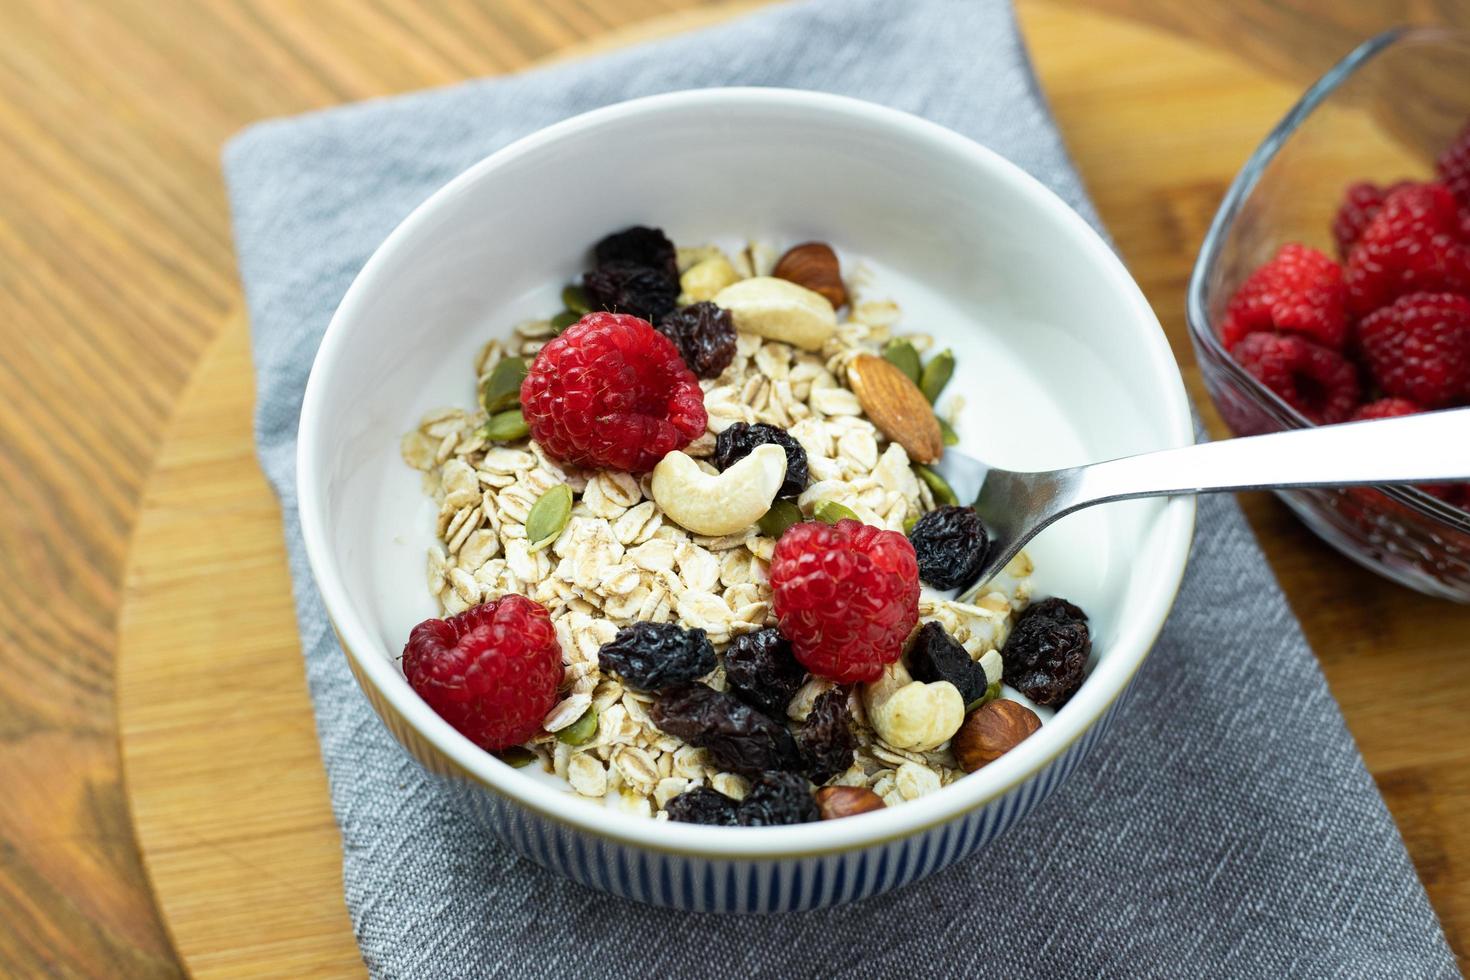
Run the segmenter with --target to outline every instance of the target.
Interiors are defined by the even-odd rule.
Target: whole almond
[[[971,713],[951,740],[951,749],[960,767],[967,772],[973,772],[999,758],[1041,727],[1040,719],[1034,711],[1018,702],[1006,699],[999,699],[984,704]]]
[[[792,247],[777,262],[772,273],[776,277],[790,281],[822,295],[837,309],[848,302],[847,292],[840,273],[839,261],[833,249],[827,244],[820,242],[807,242]]]
[[[937,461],[943,453],[943,436],[931,404],[910,378],[899,368],[884,358],[868,354],[862,354],[853,359],[848,368],[848,380],[866,415],[884,435],[904,448],[912,461],[925,464]]]
[[[818,789],[814,795],[822,820],[838,819],[844,817],[851,816],[885,807],[884,801],[873,791],[864,787],[842,786],[830,786]]]

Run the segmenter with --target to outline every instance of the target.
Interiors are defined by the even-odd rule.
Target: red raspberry
[[[1405,180],[1397,182],[1387,187],[1366,181],[1356,182],[1347,188],[1332,225],[1332,230],[1340,256],[1346,259],[1351,249],[1381,207],[1389,194],[1413,182]]]
[[[1452,483],[1444,483],[1440,484],[1415,484],[1416,488],[1452,505],[1463,508],[1470,504],[1470,484]]]
[[[1349,255],[1345,276],[1350,312],[1362,317],[1408,293],[1424,291],[1470,292],[1470,247],[1459,242],[1461,217],[1453,196],[1442,184],[1412,184],[1392,192],[1364,231]]]
[[[1341,269],[1337,263],[1319,251],[1296,243],[1281,246],[1272,259],[1255,270],[1240,287],[1227,305],[1220,333],[1225,348],[1231,349],[1247,334],[1259,331],[1281,331],[1302,333],[1334,349],[1342,349],[1347,333]]]
[[[1416,403],[1405,398],[1388,397],[1362,405],[1351,417],[1351,421],[1393,418],[1421,413],[1424,409]]]
[[[1462,207],[1470,210],[1470,122],[1465,127],[1453,143],[1443,151],[1437,161],[1436,168],[1440,178]]]
[[[1410,399],[1427,408],[1440,408],[1470,400],[1470,298],[1449,293],[1414,293],[1401,298],[1363,320],[1358,329],[1358,342],[1369,373],[1387,395]]]
[[[1296,335],[1279,335],[1259,332],[1247,335],[1233,350],[1234,357],[1249,373],[1316,424],[1330,424],[1346,420],[1362,400],[1357,369],[1339,354]]]
[[[510,594],[446,619],[429,619],[414,627],[403,652],[403,670],[412,688],[448,723],[483,749],[496,752],[525,741],[541,731],[541,721],[557,700],[557,689],[563,677],[562,656],[549,615],[541,605],[520,595]]]
[[[917,623],[919,587],[917,563],[913,547],[903,535],[845,519],[833,525],[807,521],[790,527],[778,540],[769,570],[774,610],[781,633],[790,641],[797,660],[813,673],[839,683],[877,680],[885,665],[899,660],[906,640]]]
[[[688,369],[677,347],[645,321],[631,315],[595,312],[585,316],[547,344],[536,357],[521,388],[522,410],[532,436],[550,456],[566,463],[636,472],[648,471],[667,453],[685,447],[706,430],[707,418],[698,381]]]

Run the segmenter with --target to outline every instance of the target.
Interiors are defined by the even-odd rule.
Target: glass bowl
[[[1284,243],[1298,241],[1335,256],[1331,223],[1345,187],[1356,180],[1431,179],[1434,157],[1457,136],[1470,116],[1470,34],[1437,28],[1403,28],[1379,35],[1358,47],[1312,86],[1255,151],[1229,189],[1213,221],[1192,272],[1186,305],[1189,330],[1205,384],[1223,419],[1237,436],[1312,425],[1304,416],[1240,367],[1220,344],[1215,327],[1229,299],[1241,282]],[[1470,603],[1470,514],[1412,486],[1282,491],[1277,495],[1322,539],[1347,556],[1387,578],[1429,595]]]

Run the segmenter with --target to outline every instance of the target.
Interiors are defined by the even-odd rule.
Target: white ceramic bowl
[[[299,504],[307,552],[323,599],[364,692],[393,734],[427,769],[449,781],[470,811],[522,854],[577,881],[634,899],[688,909],[769,912],[821,907],[876,894],[941,869],[996,837],[1065,778],[1106,728],[1170,610],[1186,561],[1195,513],[1192,499],[1129,502],[1078,513],[1049,529],[1032,547],[1037,593],[1066,595],[1090,612],[1095,652],[1090,675],[1078,694],[1037,733],[999,761],[920,801],[834,822],[775,828],[720,828],[652,821],[580,799],[549,779],[508,767],[455,732],[410,690],[395,660],[413,624],[438,612],[424,586],[425,549],[432,543],[434,507],[397,451],[400,437],[431,406],[474,403],[471,356],[484,340],[558,308],[558,289],[585,268],[590,242],[631,223],[659,225],[682,244],[753,236],[779,245],[817,238],[870,262],[879,284],[903,306],[906,327],[932,333],[955,350],[960,372],[950,387],[967,401],[957,426],[966,450],[1006,467],[1045,468],[1188,444],[1193,432],[1179,372],[1153,312],[1115,255],[1084,221],[1038,182],[991,151],[934,124],[875,105],[829,95],[770,89],[711,89],[670,94],[614,105],[546,128],[481,161],[425,202],[391,234],[359,274],[329,326],[306,389],[299,440]]]

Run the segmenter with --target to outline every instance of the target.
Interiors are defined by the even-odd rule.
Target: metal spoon
[[[1395,418],[1292,430],[1199,444],[1051,471],[1020,472],[997,468],[949,447],[935,467],[961,499],[971,499],[990,536],[989,553],[975,584],[961,591],[968,596],[997,573],[1040,531],[1066,514],[1097,504],[1143,497],[1260,489],[1412,483],[1470,480],[1470,407]]]

